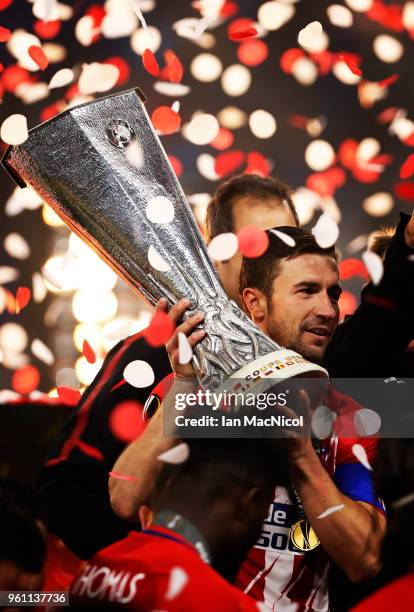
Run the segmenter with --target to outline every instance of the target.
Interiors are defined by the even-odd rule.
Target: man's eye
[[[313,294],[313,290],[309,288],[304,288],[300,290],[300,293],[303,293],[309,295]]]

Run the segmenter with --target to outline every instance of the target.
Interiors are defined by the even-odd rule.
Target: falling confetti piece
[[[123,373],[123,377],[126,382],[137,388],[144,388],[149,386],[154,383],[155,377],[154,372],[150,364],[145,361],[141,360],[134,360],[127,365],[124,369]]]
[[[245,257],[252,258],[259,257],[265,253],[269,245],[269,238],[267,232],[258,228],[251,226],[247,226],[240,230],[237,235],[240,253]]]
[[[273,229],[269,231],[275,235],[287,245],[293,248],[296,244],[295,240],[290,236],[283,232],[275,229]]]
[[[263,40],[257,39],[249,39],[242,42],[237,49],[237,55],[240,62],[246,66],[253,67],[260,65],[266,60],[269,54],[269,49],[267,45]]]
[[[26,141],[28,137],[27,121],[25,116],[21,114],[13,114],[4,120],[1,126],[0,133],[0,138],[9,145],[19,145]]]
[[[185,334],[179,331],[178,338],[178,360],[179,364],[183,365],[188,364],[191,360],[193,356],[193,351]]]
[[[230,33],[229,34],[229,39],[233,41],[236,41],[257,36],[258,32],[256,28],[254,27],[248,27],[248,28],[241,30],[234,31]]]
[[[378,433],[381,427],[381,419],[380,415],[373,410],[364,408],[360,408],[354,415],[354,420],[355,428],[359,436],[363,437],[370,436],[374,435]]]
[[[181,62],[175,53],[172,50],[168,49],[164,52],[164,58],[166,62],[166,65],[162,72],[162,78],[171,82],[175,84],[180,83],[182,79],[184,74],[184,70],[183,66]]]
[[[84,95],[93,94],[97,92],[105,92],[113,88],[116,84],[119,77],[119,70],[115,65],[96,62],[90,64],[84,63],[82,67],[82,71],[78,82],[79,92]]]
[[[365,448],[360,444],[354,444],[352,447],[352,451],[355,456],[362,465],[367,469],[371,471],[372,471],[372,467],[369,462]]]
[[[59,20],[47,21],[43,21],[39,20],[34,23],[33,29],[35,33],[38,36],[43,39],[52,39],[56,37],[59,33],[61,29],[61,21]]]
[[[148,260],[151,266],[155,269],[161,272],[167,272],[171,270],[171,266],[169,264],[158,252],[151,244],[148,251]]]
[[[33,7],[33,12],[34,16],[41,20],[46,22],[55,20],[59,19],[60,15],[58,6],[56,0],[35,0]]]
[[[162,134],[167,135],[175,133],[180,127],[181,123],[181,119],[180,115],[173,110],[168,106],[160,106],[153,111],[151,118],[155,128]]]
[[[151,346],[155,346],[155,347],[164,345],[171,337],[174,331],[175,327],[174,323],[168,314],[161,311],[153,313],[154,314],[149,325],[144,332],[144,336],[147,343]]]
[[[88,362],[88,363],[92,364],[96,362],[96,355],[94,351],[87,340],[85,338],[82,346],[82,350],[83,354]]]
[[[362,278],[364,281],[368,280],[368,274],[365,266],[360,259],[352,258],[343,259],[339,264],[340,279],[343,281],[349,280],[351,278],[355,276]],[[363,245],[366,246],[366,240]]]
[[[332,411],[326,405],[321,405],[316,407],[316,408],[313,412],[311,420],[311,428],[313,433],[318,439],[322,440],[331,436],[332,432],[333,424],[336,418],[336,414]]]
[[[199,145],[205,145],[210,143],[218,134],[220,127],[218,120],[214,115],[204,113],[197,115],[185,126],[184,136],[194,144]]]
[[[176,465],[184,463],[188,458],[190,454],[190,450],[187,443],[180,443],[169,450],[164,452],[158,456],[158,460],[165,463]]]
[[[125,84],[130,80],[131,71],[129,65],[125,59],[119,56],[115,56],[109,58],[105,60],[104,64],[110,64],[117,68],[119,73],[118,80],[117,78],[116,86],[120,86]]]
[[[403,164],[400,170],[399,174],[401,179],[407,179],[411,177],[414,173],[414,153],[413,153],[408,156],[408,157]]]
[[[145,49],[144,53],[142,55],[142,59],[143,65],[146,71],[153,76],[158,76],[160,72],[159,64],[153,52],[149,49]]]
[[[359,66],[359,58],[352,54],[342,53],[339,55],[339,59],[343,61],[345,63],[352,73],[358,76],[362,76],[362,71]]]
[[[394,84],[399,79],[399,75],[398,74],[394,74],[389,77],[382,80],[377,83],[379,87],[388,87]]]
[[[16,313],[20,312],[26,307],[29,302],[31,298],[31,292],[29,288],[22,286],[18,288],[16,295]]]
[[[81,399],[81,395],[80,390],[64,386],[57,386],[57,393],[60,400],[65,404],[71,406],[76,406]]]
[[[54,75],[50,81],[49,85],[49,89],[53,89],[63,87],[71,83],[74,78],[74,74],[72,70],[68,68],[63,68],[54,74]]]
[[[136,482],[137,480],[137,478],[133,476],[128,476],[119,474],[112,471],[108,473],[110,477],[115,479],[123,481]]]
[[[28,244],[26,240],[18,233],[13,232],[7,235],[3,243],[4,249],[10,256],[20,260],[24,260],[28,258],[31,252]]]
[[[218,155],[215,160],[214,164],[214,168],[216,173],[219,177],[223,177],[232,173],[240,167],[244,162],[246,157],[244,152],[236,150],[232,151],[229,151]]]
[[[63,290],[63,285],[61,281],[58,277],[54,272],[54,271],[45,266],[44,265],[41,269],[42,273],[43,276],[46,281],[56,289],[61,290]]]
[[[111,412],[109,418],[109,427],[115,437],[125,443],[129,443],[136,439],[144,430],[146,426],[146,423],[143,419],[143,407],[139,402],[128,400],[117,405]]]
[[[182,591],[188,582],[189,579],[187,574],[184,570],[179,567],[174,567],[171,571],[167,591],[165,597],[166,601],[170,601],[176,598]]]
[[[327,213],[323,213],[319,218],[316,224],[312,229],[312,234],[313,234],[318,245],[322,248],[328,248],[333,246],[336,242],[338,238],[339,234],[339,229],[337,224]]]
[[[321,23],[316,21],[310,23],[298,33],[298,42],[305,50],[313,52],[315,43],[323,34],[323,29]]]
[[[30,56],[33,60],[38,66],[40,70],[45,70],[49,63],[49,61],[42,48],[35,45],[33,45],[28,48],[28,52]]]
[[[36,389],[38,385],[40,380],[40,376],[38,370],[33,365],[28,365],[23,367],[16,370],[15,371],[12,376],[12,386],[15,391],[23,395],[26,395]]]
[[[397,183],[394,187],[394,191],[397,197],[404,201],[410,202],[414,202],[414,182],[408,182],[406,183]]]
[[[208,246],[208,253],[213,261],[224,261],[228,260],[235,255],[238,249],[238,241],[237,236],[233,233],[223,233],[216,236],[212,239]]]
[[[365,251],[362,255],[362,259],[366,267],[374,285],[378,285],[382,279],[384,271],[383,266],[383,262],[380,256],[375,253],[370,251]]]
[[[164,196],[155,196],[150,199],[147,205],[145,210],[147,218],[153,223],[167,224],[173,221],[175,212],[174,207],[170,199]]]
[[[17,269],[10,266],[0,266],[0,285],[3,285],[14,281],[18,278],[20,273]]]
[[[0,26],[0,43],[5,42],[6,42],[10,39],[11,35],[11,31],[8,29],[4,27]]]
[[[54,355],[50,349],[39,339],[34,339],[31,344],[31,350],[34,356],[47,365],[52,365],[55,361]]]
[[[331,515],[332,514],[337,512],[345,508],[345,505],[343,504],[338,504],[340,505],[336,505],[329,508],[318,516],[315,518],[321,519],[325,518]]]

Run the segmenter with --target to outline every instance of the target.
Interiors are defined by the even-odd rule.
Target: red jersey
[[[411,572],[391,582],[391,583],[380,589],[353,608],[351,612],[414,612],[414,571]]]
[[[296,507],[291,501],[288,491],[282,487],[276,487],[275,497],[263,526],[262,535],[243,563],[236,582],[238,587],[269,609],[279,612],[286,611],[293,612],[326,612],[329,608],[328,586],[327,582],[329,559],[321,545],[310,552],[303,553],[290,541],[289,534],[290,528],[299,518]],[[375,494],[372,481],[372,472],[359,462],[352,451],[353,445],[359,443],[365,448],[368,460],[372,462],[377,441],[375,438],[344,438],[335,433],[322,446],[320,458],[325,468],[332,477],[339,490],[353,500],[367,502],[384,512],[384,506]],[[354,413],[361,407],[350,398],[331,389],[327,403],[332,410],[341,416],[341,430],[350,431]]]
[[[258,611],[257,603],[230,584],[201,559],[195,548],[181,536],[164,527],[156,526],[140,533],[132,532],[124,539],[103,549],[96,554],[74,581],[70,591],[71,597],[97,602],[101,601],[124,605],[128,610],[139,611],[168,610],[168,612],[184,612],[220,610],[227,612],[246,611]]]

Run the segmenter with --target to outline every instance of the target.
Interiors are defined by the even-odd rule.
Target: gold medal
[[[305,517],[295,523],[290,529],[289,535],[290,539],[296,548],[304,552],[312,550],[316,548],[320,543],[320,541],[314,530]]]

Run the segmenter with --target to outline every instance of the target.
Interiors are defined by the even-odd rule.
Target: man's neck
[[[184,538],[188,542],[193,545],[202,560],[211,565],[211,554],[209,546],[199,529],[195,526],[193,522],[181,514],[174,510],[164,509],[156,514],[153,522],[154,526],[159,526],[166,527]]]

